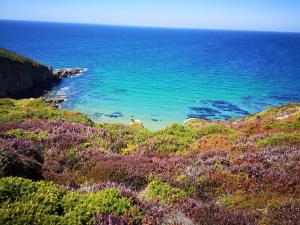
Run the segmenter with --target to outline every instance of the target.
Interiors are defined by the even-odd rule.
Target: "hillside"
[[[76,112],[57,109],[49,106],[40,99],[31,99],[15,100],[2,98],[0,102],[0,186],[0,224],[87,224],[192,224],[226,225],[243,224],[299,224],[300,210],[300,103],[290,104],[269,109],[260,113],[243,118],[225,121],[209,121],[193,119],[182,125],[174,124],[156,132],[151,132],[139,124],[126,125],[116,124],[96,124],[84,115]]]
[[[53,76],[51,68],[45,65],[39,63],[28,58],[5,49],[0,48],[0,97],[11,97],[18,98],[31,97],[35,97],[39,96],[44,93],[45,90],[51,88],[55,82],[57,82],[60,80],[55,76]]]

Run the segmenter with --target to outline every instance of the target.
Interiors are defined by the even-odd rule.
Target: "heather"
[[[0,106],[0,180],[1,224],[23,224],[27,221],[34,224],[162,224],[297,224],[300,213],[299,209],[300,193],[300,146],[299,142],[300,128],[300,104],[291,104],[269,109],[263,112],[243,118],[224,121],[209,121],[193,119],[182,125],[174,124],[155,132],[151,132],[138,123],[130,125],[116,124],[95,124],[82,114],[58,109],[48,105],[39,99],[22,100],[0,99]]]

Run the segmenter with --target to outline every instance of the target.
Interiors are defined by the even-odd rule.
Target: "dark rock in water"
[[[99,112],[95,112],[97,113],[89,114],[88,115],[91,119],[96,120],[103,116],[104,114]]]
[[[151,121],[158,122],[163,120],[152,118],[154,119],[150,119],[153,120]]]
[[[49,104],[50,105],[55,106],[53,107],[58,107],[60,103],[64,102],[65,100],[64,98],[60,97],[55,97],[53,98],[43,98],[45,102]]]
[[[53,76],[52,69],[45,65],[41,64],[26,57],[17,54],[8,50],[0,48],[0,97],[22,98],[37,97],[41,96],[45,91],[50,89],[56,83],[60,80],[57,76]]]
[[[218,108],[218,109],[224,111],[233,112],[237,114],[245,115],[249,115],[250,114],[249,112],[242,109],[237,106],[232,104],[232,103],[225,101],[211,101],[213,107]]]
[[[103,113],[99,113],[97,112],[93,114],[96,116],[103,116]]]
[[[122,113],[118,112],[114,112],[111,114],[105,116],[107,116],[112,118],[116,118],[123,117]]]
[[[67,78],[72,77],[76,75],[85,71],[85,69],[83,68],[60,68],[62,69],[57,69],[53,71],[53,75],[55,75],[62,79],[63,78]]]
[[[220,113],[219,111],[211,108],[203,107],[190,107],[191,110],[197,112],[197,114],[201,114],[202,116],[202,114],[206,116],[215,116],[215,115]]]
[[[66,96],[65,89],[61,89],[61,90],[54,91],[50,91],[43,95],[43,97],[44,101],[53,106],[58,107],[60,103],[64,102],[65,100],[66,102]]]
[[[196,118],[200,119],[209,120],[213,119],[217,116],[215,115],[219,115],[221,113],[218,110],[206,107],[190,107],[191,111],[196,112],[194,113],[188,114],[187,116],[188,120],[190,118]]]
[[[187,119],[194,118],[206,120],[210,120],[212,119],[208,117],[211,117],[207,115],[195,114],[188,114],[187,117]]]

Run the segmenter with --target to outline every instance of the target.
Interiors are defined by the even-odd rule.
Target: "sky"
[[[62,22],[83,23],[108,24],[119,25],[188,28],[219,29],[250,30],[279,31],[300,32],[300,0],[0,0],[0,19],[15,20],[46,21]]]

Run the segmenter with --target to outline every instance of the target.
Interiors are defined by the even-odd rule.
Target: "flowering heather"
[[[3,197],[5,204],[0,205],[0,224],[2,213],[6,212],[3,218],[9,219],[17,209],[25,209],[16,216],[22,221],[31,210],[27,205],[27,196],[25,192],[21,202],[7,195],[5,191],[20,188],[33,187],[40,186],[42,199],[55,198],[54,211],[49,211],[49,221],[53,218],[51,213],[59,215],[62,203],[66,210],[77,208],[78,214],[69,215],[76,220],[73,224],[101,224],[105,225],[122,224],[143,224],[147,225],[164,224],[202,224],[212,225],[251,224],[283,224],[290,225],[299,224],[300,178],[300,148],[298,138],[300,134],[300,104],[292,104],[272,109],[240,119],[224,121],[206,121],[194,119],[183,125],[172,125],[157,132],[150,132],[141,125],[101,124],[94,124],[82,114],[56,109],[46,105],[40,100],[17,100],[1,99],[0,104],[0,146],[0,174],[4,188]],[[117,205],[112,207],[107,201],[109,211],[100,209],[92,196],[96,196],[100,199],[113,199]],[[10,176],[24,177],[33,180],[43,180],[43,183],[3,178]],[[50,182],[62,187],[58,192]],[[47,205],[39,205],[41,210]],[[60,202],[66,191],[64,201]],[[12,220],[5,223],[11,224]]]
[[[97,225],[129,225],[129,223],[127,219],[123,216],[120,216],[111,214],[107,215],[102,213],[100,214],[99,214],[94,218],[95,220],[94,224]]]

